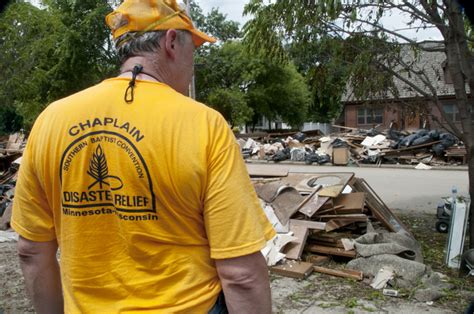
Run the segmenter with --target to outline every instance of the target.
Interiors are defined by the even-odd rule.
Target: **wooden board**
[[[292,278],[303,279],[310,275],[313,271],[313,263],[294,261],[288,261],[284,264],[270,267],[270,271],[273,273]]]
[[[333,255],[346,257],[355,258],[356,256],[356,250],[346,251],[344,249],[338,248],[329,247],[313,244],[308,244],[305,246],[305,250],[316,253],[319,253],[327,255]]]
[[[251,177],[284,177],[288,176],[289,170],[280,166],[272,166],[256,164],[251,164],[247,163],[246,165],[247,165],[248,172]]]
[[[304,226],[308,228],[308,229],[319,230],[325,230],[326,224],[327,223],[313,221],[303,220],[294,219],[290,219],[290,228],[293,224],[293,226]]]
[[[345,185],[346,184],[336,184],[338,185],[328,186],[323,188],[319,193],[320,196],[324,196],[334,198],[338,197],[344,189]]]
[[[322,273],[339,277],[349,278],[354,279],[359,281],[363,280],[363,273],[359,271],[344,269],[337,270],[318,266],[314,266],[314,271],[321,273]]]
[[[290,187],[281,192],[272,202],[272,206],[277,217],[282,225],[286,225],[290,219],[293,214],[297,212],[300,205],[307,197],[301,196],[294,188]]]
[[[338,206],[342,205],[344,210],[345,209],[353,209],[362,210],[364,207],[365,197],[365,193],[363,192],[353,192],[355,193],[343,194],[342,194],[337,197],[333,200],[334,204],[334,206]]]
[[[363,215],[366,217],[352,218],[343,218],[333,219],[327,222],[326,225],[325,231],[328,232],[347,226],[355,222],[365,222],[368,220],[367,216]]]
[[[310,218],[321,208],[324,206],[329,199],[328,197],[320,197],[318,191],[321,186],[317,187],[315,187],[315,188],[307,198],[300,206],[298,211],[303,214]]]
[[[305,226],[290,225],[290,231],[292,231],[294,237],[298,238],[298,240],[289,243],[284,247],[283,252],[286,256],[287,259],[291,259],[296,260],[300,258],[307,240],[308,235],[309,231],[307,227]]]
[[[317,255],[311,255],[306,258],[306,262],[313,263],[311,264],[319,266],[329,263],[330,259],[330,257],[329,256]]]
[[[270,203],[277,197],[278,193],[279,190],[285,186],[279,181],[274,181],[276,182],[258,183],[254,183],[254,188],[256,192],[258,197],[268,203]]]

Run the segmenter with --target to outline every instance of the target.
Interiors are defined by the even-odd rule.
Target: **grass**
[[[458,271],[447,267],[445,263],[445,253],[448,233],[440,233],[435,230],[436,217],[434,212],[432,215],[425,214],[419,215],[398,215],[401,220],[408,226],[421,246],[425,265],[431,267],[433,271],[441,273],[448,276],[448,283],[452,284],[453,288],[444,290],[444,296],[435,302],[459,313],[463,313],[467,306],[474,296],[474,281],[473,277],[459,277]],[[408,297],[412,298],[415,288],[408,291]],[[469,246],[466,243],[465,247]]]

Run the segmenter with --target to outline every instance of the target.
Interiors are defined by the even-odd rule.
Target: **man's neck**
[[[142,80],[154,81],[159,82],[167,83],[165,78],[155,68],[146,58],[140,57],[132,57],[125,62],[121,67],[121,72],[117,77],[124,77],[131,78],[134,67],[138,64],[144,68],[138,74],[136,78]]]

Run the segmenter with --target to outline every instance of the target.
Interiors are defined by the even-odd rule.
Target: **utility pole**
[[[194,60],[193,62],[193,74],[191,82],[189,88],[189,95],[192,99],[196,99],[195,84],[194,65]],[[190,0],[186,0],[186,13],[192,21],[192,19],[190,9]]]

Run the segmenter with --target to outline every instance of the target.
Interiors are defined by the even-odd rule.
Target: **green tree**
[[[245,122],[255,122],[259,117],[264,116],[271,120],[281,119],[295,127],[299,126],[304,121],[309,101],[309,92],[303,78],[292,65],[285,65],[268,62],[254,56],[247,54],[242,44],[237,41],[229,41],[219,46],[211,47],[206,54],[199,55],[196,59],[196,73],[197,99],[220,111],[234,126]],[[236,108],[231,107],[234,103]]]
[[[338,0],[308,1],[304,2],[293,0],[277,0],[266,6],[263,0],[251,0],[246,9],[246,13],[254,14],[255,18],[246,25],[246,40],[253,49],[264,49],[269,55],[276,59],[285,57],[284,43],[288,41],[303,44],[316,41],[319,37],[329,35],[344,40],[364,36],[370,40],[351,42],[351,48],[358,56],[356,65],[352,70],[348,87],[362,98],[377,99],[377,95],[386,92],[386,84],[378,84],[376,78],[371,79],[366,73],[375,73],[370,69],[376,69],[378,73],[394,78],[406,84],[422,98],[435,104],[451,131],[466,144],[469,173],[469,191],[471,200],[474,199],[474,112],[472,96],[470,91],[474,90],[473,37],[472,28],[466,21],[462,10],[456,0],[437,1],[433,0],[376,1],[370,2],[362,0],[348,1]],[[429,79],[427,72],[431,70],[429,65],[422,66],[418,61],[421,53],[434,51],[444,53],[446,57],[446,66],[452,78],[456,101],[456,106],[459,112],[461,123],[460,128],[445,114],[434,82]],[[411,18],[407,26],[420,30],[431,28],[438,29],[443,40],[431,42],[431,45],[421,44],[405,36],[403,31],[385,28],[382,22],[383,15],[394,10]],[[470,225],[474,226],[474,202],[470,204]],[[474,249],[474,228],[470,227],[470,247]],[[398,42],[403,42],[403,50]]]
[[[259,116],[263,116],[272,121],[281,120],[289,124],[294,128],[298,128],[306,119],[306,115],[310,99],[310,94],[307,86],[302,76],[292,64],[283,65],[270,62],[260,59],[254,59],[251,65],[248,78],[247,97],[249,106],[254,109],[254,116],[252,122],[255,123]]]
[[[3,83],[0,87],[0,101],[2,106],[12,108],[21,117],[26,128],[30,127],[40,112],[51,102],[97,83],[118,69],[104,20],[104,16],[112,10],[106,0],[69,1],[65,0],[44,0],[44,8],[38,8],[28,3],[19,1],[10,5],[2,15],[0,22],[0,54],[5,57],[0,60],[0,78]]]
[[[231,127],[243,125],[251,119],[253,115],[253,110],[248,106],[245,98],[245,94],[240,90],[236,88],[216,88],[210,92],[207,98],[207,101],[209,105],[220,112],[224,117],[231,125]]]

